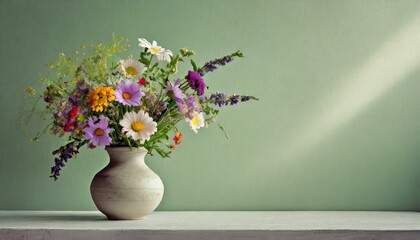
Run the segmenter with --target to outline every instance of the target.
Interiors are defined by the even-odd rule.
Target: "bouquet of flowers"
[[[219,107],[258,99],[252,96],[242,95],[227,95],[220,92],[208,93],[208,87],[203,77],[207,74],[243,55],[240,51],[208,62],[199,68],[191,58],[196,54],[184,48],[174,55],[172,51],[159,46],[156,41],[150,42],[143,38],[138,38],[138,46],[142,48],[138,60],[129,55],[126,59],[118,59],[118,55],[126,52],[129,46],[126,39],[114,36],[112,43],[106,46],[101,44],[88,47],[82,45],[80,50],[75,52],[75,57],[68,57],[63,53],[59,54],[59,59],[49,65],[51,70],[48,76],[40,79],[47,87],[39,99],[43,99],[46,104],[44,111],[50,120],[50,124],[36,136],[35,141],[46,131],[68,139],[68,143],[53,152],[55,156],[54,164],[51,168],[51,177],[56,180],[67,161],[76,155],[81,147],[85,145],[91,148],[99,146],[144,147],[150,155],[156,152],[163,157],[169,157],[170,153],[181,143],[182,135],[175,125],[181,121],[186,122],[194,132],[215,122]],[[188,59],[193,68],[181,78],[173,79],[179,62],[186,62]],[[27,88],[28,93],[35,94],[34,88]]]

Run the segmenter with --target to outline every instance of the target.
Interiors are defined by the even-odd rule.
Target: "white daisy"
[[[147,39],[142,38],[138,38],[139,44],[140,47],[145,48],[151,48],[151,43],[146,40]]]
[[[139,44],[140,47],[147,48],[149,52],[157,57],[159,61],[165,61],[170,62],[171,58],[173,55],[172,51],[168,49],[163,48],[160,46],[158,46],[156,41],[154,41],[151,43],[146,40],[147,39],[142,38],[138,38]]]
[[[168,49],[164,49],[160,52],[155,54],[157,57],[159,61],[165,61],[170,62],[173,55],[172,51]]]
[[[124,114],[123,119],[118,123],[122,126],[122,130],[128,137],[132,137],[135,140],[139,140],[142,145],[145,141],[150,139],[150,136],[154,134],[157,130],[157,122],[156,124],[146,111],[141,110],[138,112],[128,112]]]
[[[199,112],[193,112],[191,120],[190,118],[186,118],[186,122],[187,121],[194,132],[197,133],[199,128],[204,127],[205,127],[205,122],[204,117],[202,112],[198,113]]]
[[[121,69],[125,76],[132,77],[133,77],[137,76],[141,74],[146,70],[145,65],[138,61],[133,59],[130,59],[126,60],[122,60],[120,61],[121,67]]]

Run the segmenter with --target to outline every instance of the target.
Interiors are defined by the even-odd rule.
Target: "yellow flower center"
[[[197,126],[198,122],[198,116],[195,116],[192,120],[192,122],[193,126]]]
[[[159,51],[159,49],[154,47],[153,47],[149,49],[155,53],[158,53]]]
[[[105,133],[103,129],[99,128],[97,128],[96,130],[95,128],[94,134],[97,136],[103,136],[104,134]]]
[[[141,131],[144,127],[144,125],[140,122],[136,121],[132,123],[131,126],[132,130],[135,130],[133,131],[137,132]]]
[[[134,76],[138,75],[138,72],[136,68],[134,67],[130,66],[126,68],[125,68],[127,76],[128,75]]]
[[[127,92],[124,92],[122,95],[123,99],[127,100],[131,99],[131,94]]]

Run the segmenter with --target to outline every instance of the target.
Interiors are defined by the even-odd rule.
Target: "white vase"
[[[144,158],[147,153],[146,148],[110,147],[105,147],[110,157],[110,162],[106,167],[96,174],[92,181],[90,188],[92,198],[97,208],[111,220],[122,220],[143,219],[154,211],[162,200],[164,191],[164,187],[160,177],[151,170],[145,163]]]

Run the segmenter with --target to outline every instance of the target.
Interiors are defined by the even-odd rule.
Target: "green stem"
[[[32,143],[34,141],[38,141],[41,136],[45,134],[45,133],[50,127],[53,123],[54,122],[51,122],[45,126],[43,130],[43,131],[37,133],[35,137],[31,139]]]
[[[153,58],[153,54],[151,54],[151,55],[148,62],[147,67],[146,65],[147,69],[145,75],[145,79],[147,77],[150,72],[150,66]]]
[[[35,109],[39,101],[42,97],[42,95],[39,95],[39,96],[33,105],[29,114],[26,118],[26,120],[21,124],[26,125],[27,125],[32,118],[33,115],[35,111]]]

